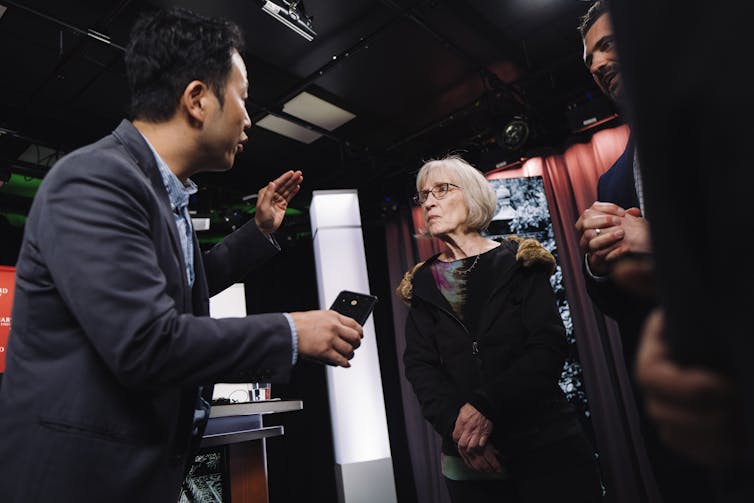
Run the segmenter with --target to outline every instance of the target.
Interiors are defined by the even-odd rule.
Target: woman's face
[[[445,236],[465,233],[467,229],[466,223],[468,214],[468,210],[462,190],[457,180],[441,170],[435,170],[428,176],[418,192],[427,194],[427,198],[421,205],[423,218],[428,232],[434,237],[441,238]]]

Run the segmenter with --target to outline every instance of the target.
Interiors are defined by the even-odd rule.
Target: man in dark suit
[[[619,327],[625,365],[632,383],[641,432],[657,487],[665,503],[687,503],[712,501],[713,493],[712,485],[703,469],[682,456],[668,449],[661,443],[655,426],[647,417],[642,393],[635,381],[633,373],[642,326],[655,304],[654,299],[629,289],[614,280],[613,271],[624,258],[634,256],[651,257],[653,251],[643,194],[642,173],[639,167],[634,135],[631,134],[625,150],[612,166],[599,178],[596,202],[582,214],[576,223],[576,228],[580,235],[580,246],[585,255],[584,274],[590,297],[603,313],[615,320]],[[585,14],[579,27],[584,47],[584,62],[601,90],[612,99],[621,112],[625,113],[624,87],[610,12],[605,0],[596,0]]]
[[[189,177],[201,171],[229,171],[247,138],[244,131],[252,125],[244,105],[248,85],[240,30],[233,24],[178,10],[145,16],[136,23],[124,57],[132,96],[132,121],[125,120],[109,135],[62,158],[43,180],[30,211],[18,263],[6,371],[0,395],[0,495],[3,502],[95,501],[100,502],[177,502],[186,467],[191,463],[206,423],[207,407],[200,397],[201,387],[216,382],[285,381],[299,356],[308,356],[347,368],[363,332],[355,321],[332,311],[265,314],[216,320],[208,316],[208,298],[243,278],[249,269],[280,250],[272,236],[282,221],[287,204],[299,189],[302,173],[289,171],[259,191],[255,218],[204,254],[199,248],[187,210],[188,196],[197,189]]]
[[[643,217],[641,180],[638,168],[635,164],[635,152],[633,140],[629,138],[625,150],[610,168],[599,179],[597,190],[597,201],[581,215],[575,226],[580,235],[580,245],[585,255],[585,265],[584,269],[588,292],[595,303],[604,313],[616,320],[620,328],[627,368],[631,370],[641,324],[652,306],[645,300],[629,293],[615,285],[611,280],[609,274],[614,263],[625,254],[646,254],[651,252],[648,221]],[[598,0],[584,17],[580,27],[584,48],[584,62],[601,90],[614,102],[619,109],[623,106],[623,90],[619,59],[616,51],[610,16],[604,3]]]

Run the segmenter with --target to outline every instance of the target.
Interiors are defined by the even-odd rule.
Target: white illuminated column
[[[340,503],[388,503],[397,501],[388,433],[373,317],[371,315],[364,326],[364,337],[351,362],[351,368],[327,367],[327,377],[339,497]],[[310,212],[320,307],[327,310],[342,289],[369,294],[369,286],[357,190],[335,190],[313,191]]]

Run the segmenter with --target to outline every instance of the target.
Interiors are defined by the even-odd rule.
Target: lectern
[[[212,499],[207,501],[222,501],[229,496],[231,503],[269,503],[265,439],[283,435],[284,431],[283,425],[264,427],[263,416],[267,414],[303,410],[303,403],[299,400],[271,400],[264,401],[212,406],[209,421],[201,445],[200,456],[196,456],[198,462],[209,453],[218,454],[222,466],[219,468],[223,475],[223,484],[209,484],[197,477],[187,479],[187,485],[192,493],[210,494]]]

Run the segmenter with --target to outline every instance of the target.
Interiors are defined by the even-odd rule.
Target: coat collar
[[[432,273],[430,269],[431,265],[437,261],[439,254],[437,254],[428,259],[419,267],[415,271],[413,275],[412,286],[412,293],[446,310],[453,311],[447,300],[442,294],[437,287]],[[501,249],[494,249],[485,253],[494,253],[492,269],[496,271],[496,281],[497,285],[505,284],[516,262],[516,245],[508,241],[505,241],[500,245]],[[495,291],[499,288],[496,286]]]
[[[127,152],[144,174],[154,183],[155,178],[162,184],[156,163],[150,147],[144,137],[136,128],[130,120],[123,119],[113,133],[116,138],[125,148]]]
[[[533,268],[540,267],[546,270],[551,274],[555,272],[556,264],[554,256],[548,251],[536,239],[511,236],[505,239],[501,245],[511,252],[509,253],[499,253],[495,259],[499,262],[495,266],[501,273],[500,279],[503,280],[503,274],[507,275],[516,262],[525,268]],[[396,295],[405,303],[410,304],[413,294],[414,287],[418,288],[422,295],[429,291],[435,290],[440,297],[444,299],[435,286],[428,266],[438,258],[439,253],[424,261],[419,263],[406,273],[400,284],[395,291]]]

